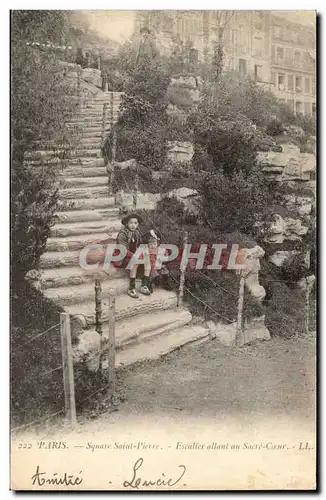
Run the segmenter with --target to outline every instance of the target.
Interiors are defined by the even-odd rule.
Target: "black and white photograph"
[[[10,10],[10,21],[10,455],[10,490],[58,491],[181,491],[316,490],[317,459],[316,424],[317,237],[316,154],[317,147],[316,10],[200,10],[194,10],[90,10]]]

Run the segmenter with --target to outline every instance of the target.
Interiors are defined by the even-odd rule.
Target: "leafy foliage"
[[[64,73],[61,65],[54,55],[37,51],[27,46],[25,40],[30,34],[30,28],[34,26],[36,31],[45,34],[49,31],[54,32],[58,38],[62,38],[65,25],[65,16],[55,11],[52,17],[49,11],[15,11],[12,15],[12,86],[15,97],[11,104],[12,163],[11,178],[12,195],[11,200],[12,256],[12,274],[13,284],[20,280],[27,271],[37,266],[40,256],[44,252],[46,243],[58,204],[58,194],[55,182],[57,171],[51,164],[38,168],[25,162],[26,154],[42,148],[35,141],[41,141],[41,146],[48,140],[67,146],[70,138],[66,135],[64,124],[65,120],[72,112],[74,107],[70,98],[72,90],[64,84]]]
[[[247,175],[240,171],[228,176],[219,171],[214,173],[209,172],[202,176],[201,182],[199,186],[199,193],[202,195],[201,200],[201,215],[204,221],[215,231],[223,233],[238,231],[245,234],[253,235],[257,238],[261,238],[272,211],[269,207],[272,207],[272,194],[265,181],[257,170],[256,170]]]

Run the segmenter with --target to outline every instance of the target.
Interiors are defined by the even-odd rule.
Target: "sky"
[[[117,41],[122,42],[130,37],[132,33],[135,19],[135,11],[103,10],[89,10],[85,11],[76,11],[76,18],[86,20],[90,23],[90,28],[102,35]],[[314,11],[273,11],[276,15],[281,15],[291,21],[306,25],[314,25],[315,21],[315,15]]]

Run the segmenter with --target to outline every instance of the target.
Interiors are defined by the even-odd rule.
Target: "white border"
[[[12,494],[9,491],[9,429],[8,422],[9,400],[9,333],[9,232],[9,192],[8,188],[9,178],[9,46],[9,9],[69,9],[88,10],[105,9],[117,7],[121,10],[150,9],[210,9],[224,9],[307,10],[316,9],[322,16],[323,12],[321,1],[313,4],[299,0],[291,1],[275,0],[271,2],[249,1],[244,4],[238,1],[217,2],[203,0],[199,3],[188,0],[156,0],[154,6],[152,1],[146,0],[135,2],[131,0],[120,0],[116,5],[112,2],[94,0],[93,2],[65,0],[56,0],[47,2],[42,1],[2,3],[0,19],[1,25],[1,42],[0,47],[2,68],[0,82],[0,93],[2,118],[1,143],[1,164],[0,168],[1,204],[0,218],[1,222],[0,232],[1,238],[1,274],[0,278],[1,292],[1,310],[0,314],[1,324],[0,332],[2,336],[1,355],[1,425],[2,434],[1,445],[1,451],[2,465],[0,477],[0,491],[6,497]],[[319,123],[321,131],[319,147],[319,181],[322,185],[319,199],[325,198],[326,175],[321,173],[325,169],[322,153],[322,147],[325,142],[325,131],[321,125],[325,102],[319,112]],[[322,230],[326,219],[325,204],[319,204],[320,229],[322,233],[320,252],[320,258],[325,247],[324,242],[325,234]],[[324,81],[324,38],[321,33],[320,54],[323,54],[322,58],[319,62],[322,71],[319,85],[322,90]],[[325,344],[322,340],[323,331],[319,331],[319,344],[322,349],[319,353],[319,362],[324,363]],[[321,293],[326,282],[325,269],[322,265],[320,276]],[[321,312],[325,310],[326,304],[325,294],[322,293],[320,307]],[[323,388],[324,377],[323,373],[318,387]],[[324,479],[325,460],[323,460],[321,474]],[[93,498],[95,493],[84,494],[84,497]],[[323,456],[324,446],[324,441],[320,452]],[[285,496],[281,492],[277,496]],[[44,494],[38,493],[39,498]]]

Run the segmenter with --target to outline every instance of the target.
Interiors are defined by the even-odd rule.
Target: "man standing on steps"
[[[151,31],[146,27],[140,28],[140,33],[142,37],[139,43],[136,59],[136,66],[147,62],[149,63],[156,58],[157,52],[154,41],[151,35]]]

